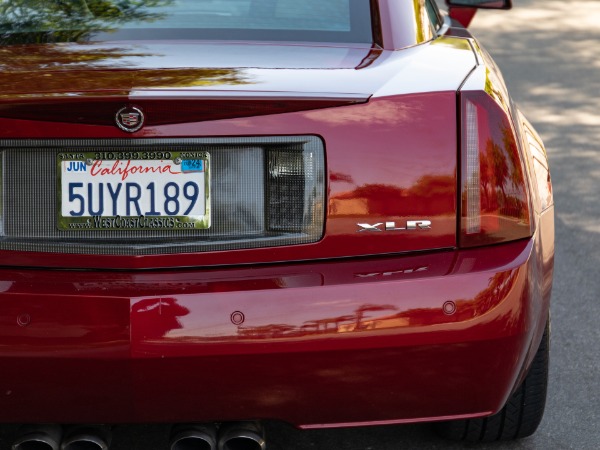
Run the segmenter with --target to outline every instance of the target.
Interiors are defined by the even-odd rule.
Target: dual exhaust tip
[[[224,424],[218,428],[214,425],[210,424],[184,425],[178,426],[173,429],[169,450],[265,450],[266,446],[263,427],[257,422],[239,422]]]
[[[76,426],[66,428],[63,434],[63,428],[59,425],[34,425],[22,427],[19,436],[12,445],[12,450],[108,450],[111,442],[111,435],[110,428],[106,426]]]
[[[263,428],[259,422],[238,422],[224,424],[218,428],[213,424],[200,424],[178,425],[173,428],[169,446],[169,450],[266,450],[266,445]],[[35,425],[22,428],[18,437],[13,444],[12,450],[108,450],[111,442],[111,432],[108,426],[77,426],[64,429],[59,425]]]

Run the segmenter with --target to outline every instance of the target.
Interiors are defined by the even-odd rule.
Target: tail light
[[[460,247],[471,247],[515,240],[531,236],[532,230],[531,210],[525,170],[513,128],[505,111],[486,92],[470,91],[461,93],[462,134],[461,139],[461,202]]]
[[[268,221],[268,230],[276,231],[300,232],[312,223],[315,218],[313,214],[313,209],[307,206],[315,203],[312,193],[318,184],[317,176],[312,165],[313,153],[289,149],[281,151],[269,151],[267,165],[268,171],[267,183]]]

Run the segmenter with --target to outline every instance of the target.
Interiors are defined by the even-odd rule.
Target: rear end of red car
[[[308,428],[455,420],[479,420],[505,410],[531,371],[547,323],[553,262],[552,195],[546,156],[540,138],[512,104],[497,69],[473,39],[448,34],[429,3],[336,1],[331,4],[293,7],[283,0],[268,2],[235,1],[149,5],[105,11],[94,1],[79,23],[21,25],[15,8],[13,30],[3,36],[0,106],[2,221],[0,244],[0,412],[2,422],[74,424],[153,422],[188,424],[175,429],[172,449],[194,438],[211,448],[233,448],[251,434],[250,445],[265,446],[259,421],[277,420]],[[206,25],[196,27],[185,21],[186,15]]]

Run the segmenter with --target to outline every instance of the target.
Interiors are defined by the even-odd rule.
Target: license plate
[[[62,152],[57,155],[58,183],[58,229],[65,230],[177,230],[206,229],[210,227],[210,154],[202,151],[166,151],[128,151]]]

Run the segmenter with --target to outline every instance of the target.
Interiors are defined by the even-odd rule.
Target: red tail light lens
[[[478,92],[462,92],[461,97],[462,125],[461,148],[461,198],[460,247],[471,247],[499,243],[529,237],[532,233],[530,211],[530,203],[524,167],[513,127],[504,110],[486,93]]]

